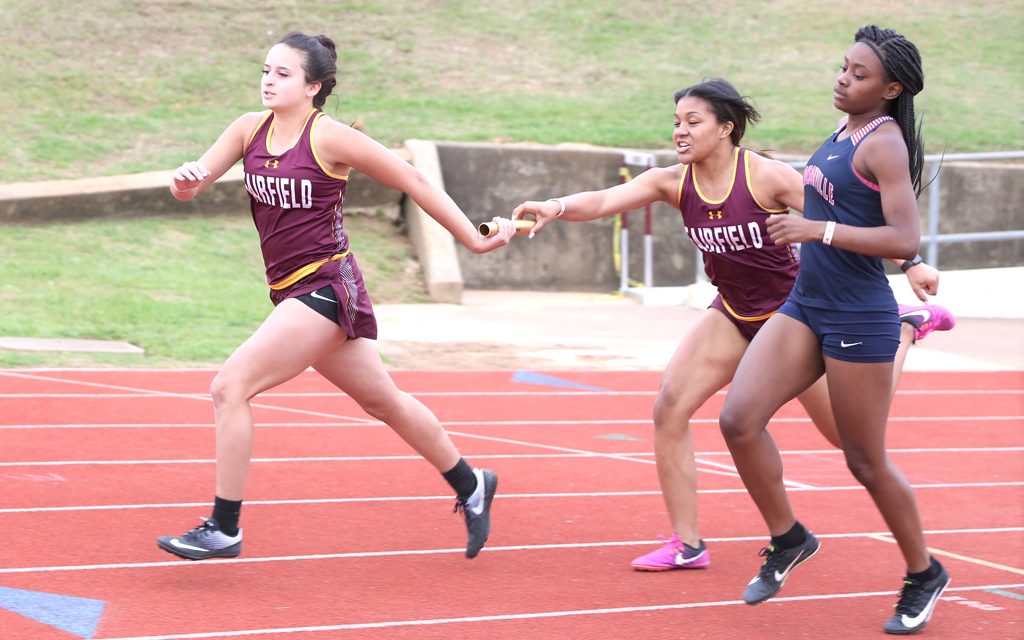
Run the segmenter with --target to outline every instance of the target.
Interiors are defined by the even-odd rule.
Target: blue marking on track
[[[0,607],[25,617],[70,633],[87,640],[93,637],[105,607],[105,601],[43,592],[0,587]]]
[[[516,371],[511,381],[520,383],[560,387],[602,392],[606,392],[609,390],[554,377],[536,373],[523,371]]]
[[[985,589],[985,591],[998,595],[1007,597],[1018,600],[1024,600],[1024,594],[1014,592],[1001,589]]]

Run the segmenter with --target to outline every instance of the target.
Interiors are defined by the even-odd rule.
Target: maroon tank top
[[[771,210],[760,205],[752,194],[749,178],[748,149],[735,148],[733,181],[725,198],[719,201],[711,201],[702,194],[699,185],[699,177],[690,165],[685,165],[679,184],[678,203],[686,233],[702,253],[706,273],[712,284],[716,286],[729,313],[739,320],[750,321],[762,320],[776,311],[789,295],[799,269],[798,253],[791,245],[774,245],[767,232],[766,221],[769,214],[786,213],[787,209]]]
[[[271,111],[266,114],[245,148],[243,160],[244,184],[250,198],[252,216],[259,235],[268,284],[278,282],[299,268],[347,251],[350,242],[343,227],[343,205],[347,176],[333,174],[319,161],[313,143],[313,128],[323,113],[315,109],[310,112],[299,139],[293,147],[279,154],[271,153],[269,143],[273,135],[275,118]]]

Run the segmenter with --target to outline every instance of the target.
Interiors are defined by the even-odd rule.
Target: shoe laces
[[[900,595],[895,607],[897,614],[915,615],[919,613],[928,595],[920,583],[910,579],[904,579]]]
[[[775,570],[781,563],[781,553],[772,545],[770,545],[761,549],[758,556],[765,557],[762,567],[762,573]]]
[[[194,528],[182,536],[183,538],[188,537],[194,538],[206,536],[215,531],[219,530],[219,525],[213,520],[200,516],[200,518],[204,523]]]
[[[459,512],[466,513],[468,506],[468,500],[463,498],[457,498],[457,499],[453,508],[453,513],[457,513]]]

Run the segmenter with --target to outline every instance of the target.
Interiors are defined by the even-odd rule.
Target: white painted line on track
[[[101,505],[79,505],[40,507],[20,507],[0,508],[0,514],[96,511],[138,509],[209,508],[210,502],[185,502],[181,503],[156,503]],[[246,507],[315,504],[338,504],[390,502],[437,501],[453,501],[452,495],[433,495],[429,496],[402,496],[258,500],[245,500]],[[612,491],[499,494],[495,500],[618,497],[661,496],[660,490],[638,490],[634,491]],[[914,490],[1000,488],[1024,486],[1024,481],[999,482],[943,483],[915,484],[911,485]],[[864,491],[861,485],[840,486],[792,488],[792,492],[813,492],[824,493],[836,491]],[[726,489],[698,489],[696,493],[706,495],[747,495],[746,488],[730,488]]]
[[[954,559],[1002,571],[1013,573],[1024,576],[1024,569],[1017,568],[973,557],[947,551],[928,546],[927,549],[932,555],[936,555]],[[898,543],[891,534],[871,534],[866,537],[894,544]]]
[[[298,627],[287,627],[147,636],[94,638],[94,640],[200,640],[212,638],[226,638],[293,633],[312,633],[440,625],[572,617],[630,613],[644,613],[679,610],[737,606],[744,607],[749,606],[740,600],[694,602],[579,610],[569,610],[523,613],[515,613],[447,618],[422,619]],[[894,591],[880,591],[798,596],[779,596],[772,599],[773,603],[784,603],[829,600],[844,600],[896,595]],[[968,592],[992,589],[1012,589],[1022,587],[1024,583],[1003,585],[977,585],[962,587],[948,587],[945,592]]]
[[[136,397],[153,397],[198,400],[212,404],[212,398],[207,394],[190,394],[169,392],[126,386],[75,380],[59,379],[43,376],[3,372],[4,375],[28,379],[75,384],[84,386],[125,391],[140,394]],[[250,407],[320,417],[328,417],[365,423],[378,423],[375,419],[349,416],[339,416],[335,414],[299,409],[282,407],[254,402],[250,402]]]
[[[425,391],[405,392],[416,397],[561,397],[619,397],[623,396],[656,397],[658,391],[648,390],[608,390],[600,391],[578,390],[559,391],[541,390],[524,390],[522,391]],[[148,391],[144,393],[65,393],[61,392],[43,393],[0,393],[0,399],[44,399],[48,398],[61,399],[109,399],[132,398],[155,398],[167,393],[203,399],[207,394],[203,392],[182,393],[172,392]],[[929,389],[927,390],[897,390],[896,396],[965,395],[969,396],[1002,395],[1024,395],[1024,389],[961,389],[941,390]],[[350,396],[339,390],[320,392],[278,392],[270,391],[259,394],[258,398],[341,398]],[[717,391],[714,396],[725,396],[727,391]]]
[[[152,465],[215,464],[217,460],[210,458],[191,459],[88,460],[9,461],[0,463],[0,467],[22,467]],[[325,456],[303,457],[251,458],[251,463],[359,462],[370,461],[420,461],[423,457],[416,455],[366,455],[362,456]],[[1024,452],[1024,447],[955,447],[951,448],[896,448],[886,450],[891,454],[958,453],[1013,453]],[[504,454],[475,453],[471,456],[474,460],[483,459],[491,460],[534,459],[575,459],[603,458],[606,454],[583,452],[579,453],[550,453]],[[823,455],[843,456],[843,451],[836,449],[822,450],[783,450],[779,453],[784,456]],[[643,451],[639,452],[620,452],[616,455],[631,458],[638,457],[654,457],[654,452]],[[698,456],[729,456],[729,451],[697,452]]]
[[[543,426],[547,428],[585,426],[629,426],[638,425],[653,428],[653,421],[649,418],[639,419],[576,419],[480,421],[441,421],[446,428],[454,426],[468,427]],[[213,421],[201,423],[79,423],[59,424],[45,423],[23,424],[0,424],[0,429],[88,429],[213,428]],[[917,422],[936,423],[956,422],[960,424],[972,422],[1024,422],[1024,415],[986,415],[982,416],[919,416],[889,417],[889,423]],[[338,421],[324,422],[256,422],[256,429],[279,428],[304,428],[315,427],[332,428],[355,427],[375,427],[386,428],[385,424],[378,421],[349,418],[337,416]],[[771,424],[810,424],[811,420],[806,417],[773,418]],[[719,422],[717,418],[695,418],[690,420],[690,424],[715,425]],[[321,414],[325,417],[334,417],[333,414]],[[269,408],[285,410],[279,407]]]
[[[143,569],[172,567],[207,568],[235,564],[247,564],[331,560],[361,558],[397,557],[428,555],[465,554],[465,548],[445,548],[441,549],[404,549],[381,551],[349,552],[284,556],[221,558],[210,561],[175,560],[158,562],[122,563],[0,568],[0,574],[50,573],[58,572]],[[489,546],[484,549],[485,553],[619,547],[657,544],[659,540],[632,540],[523,545]],[[1024,531],[1024,526],[996,528],[925,530],[925,535],[943,535],[1016,533]],[[854,532],[830,534],[814,533],[820,539],[868,539],[878,536],[885,536],[888,532]],[[704,538],[708,543],[730,543],[767,541],[767,536],[763,535],[714,538]]]

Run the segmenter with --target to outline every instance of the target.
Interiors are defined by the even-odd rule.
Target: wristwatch
[[[920,255],[916,255],[912,260],[907,260],[902,263],[900,267],[901,271],[905,273],[912,267],[922,263],[923,259]]]

